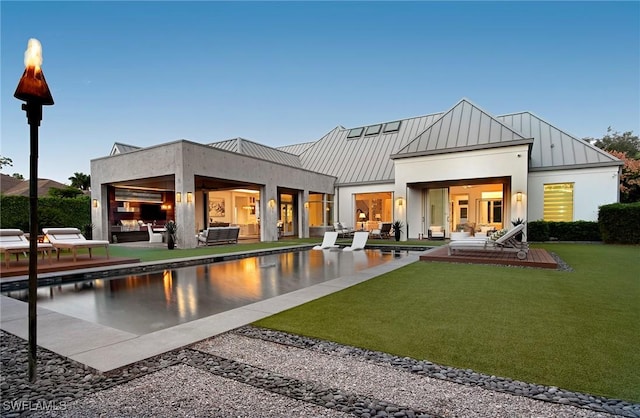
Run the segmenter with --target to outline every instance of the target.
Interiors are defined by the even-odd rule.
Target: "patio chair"
[[[354,235],[355,229],[351,228],[340,222],[336,222],[338,223],[334,223],[334,231],[338,232],[338,237],[343,238],[350,237]]]
[[[324,234],[323,242],[319,245],[314,246],[312,249],[315,250],[321,250],[334,248],[338,248],[340,246],[336,244],[335,243],[338,236],[338,232],[332,231],[326,231]]]
[[[528,243],[518,241],[514,238],[524,229],[524,224],[520,224],[509,230],[500,230],[485,238],[470,238],[453,241],[448,244],[448,255],[455,255],[455,251],[462,250],[466,250],[480,252],[503,251],[508,252],[515,252],[518,259],[523,260],[527,258],[528,250]]]
[[[163,234],[161,233],[157,233],[153,231],[153,227],[151,223],[147,223],[147,228],[149,236],[149,242],[152,243],[162,243],[163,241]]]
[[[390,223],[381,223],[379,228],[375,229],[370,232],[370,236],[373,238],[386,239],[390,238],[390,233],[392,228],[392,224]]]
[[[28,254],[30,247],[30,243],[21,229],[0,229],[0,253],[4,254],[6,268],[10,268],[10,262],[11,254],[15,254],[18,262],[19,253]],[[43,260],[46,252],[49,258],[49,263],[51,263],[51,252],[53,249],[53,245],[46,243],[37,243],[37,252],[42,252]]]
[[[445,232],[442,226],[432,225],[428,228],[428,238],[431,239],[440,239],[444,240],[445,238]]]
[[[92,258],[92,248],[99,247],[105,247],[107,259],[109,256],[109,251],[108,253],[109,242],[104,240],[87,240],[77,228],[43,228],[46,238],[53,246],[57,251],[57,258],[59,261],[61,249],[70,249],[73,255],[73,261],[77,262],[77,250],[81,248],[86,248],[89,252],[89,258]]]
[[[360,250],[364,249],[369,235],[368,231],[358,231],[354,233],[354,237],[351,246],[346,247],[342,250],[347,251],[353,251]]]

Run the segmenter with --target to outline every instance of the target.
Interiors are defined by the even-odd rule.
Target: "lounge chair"
[[[4,254],[6,268],[10,268],[10,262],[11,254],[15,254],[17,262],[20,253],[24,253],[26,255],[30,249],[30,242],[26,237],[23,231],[19,229],[0,229],[0,253]],[[50,244],[44,243],[37,243],[37,251],[42,253],[44,260],[45,253],[48,254],[49,259],[49,263],[51,263],[51,251],[54,247]]]
[[[515,252],[518,259],[522,260],[526,259],[528,252],[528,244],[525,242],[520,242],[515,239],[516,235],[524,229],[524,224],[520,224],[509,230],[501,230],[496,232],[485,238],[469,238],[453,241],[448,244],[448,255],[455,255],[455,251],[460,250],[465,250],[481,252],[500,251]]]
[[[323,242],[319,245],[314,246],[312,249],[315,250],[321,250],[335,248],[339,247],[339,245],[335,244],[336,240],[338,236],[338,232],[332,231],[326,231],[324,234]]]
[[[46,238],[53,246],[57,251],[57,258],[60,259],[60,253],[62,249],[71,249],[73,256],[73,261],[77,262],[77,250],[80,248],[84,248],[88,249],[90,258],[92,258],[92,248],[99,247],[105,247],[107,259],[109,256],[109,251],[108,253],[109,242],[102,240],[87,240],[77,228],[43,228]]]
[[[354,233],[354,237],[351,246],[346,247],[342,250],[347,251],[351,251],[360,250],[364,249],[369,235],[368,231],[358,231]]]
[[[147,228],[149,236],[149,242],[152,243],[162,243],[163,241],[163,234],[161,233],[157,233],[153,231],[153,227],[151,223],[147,223]]]

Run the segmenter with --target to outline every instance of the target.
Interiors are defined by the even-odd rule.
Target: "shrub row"
[[[43,197],[38,198],[38,220],[39,232],[41,232],[43,227],[73,227],[78,228],[86,234],[88,228],[90,230],[91,218],[90,197],[85,195],[75,198]],[[29,232],[29,197],[23,196],[6,196],[2,195],[0,198],[0,228],[4,229],[15,228],[23,230],[25,232]]]
[[[599,211],[598,218],[602,240],[606,243],[640,244],[640,202],[626,204],[618,203],[601,206]]]
[[[601,235],[598,223],[589,221],[561,222],[539,221],[527,222],[527,240],[537,242],[558,240],[559,241],[601,241]]]

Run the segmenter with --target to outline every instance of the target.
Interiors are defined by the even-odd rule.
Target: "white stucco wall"
[[[573,220],[598,221],[598,206],[618,202],[618,189],[619,183],[618,166],[573,170],[540,171],[530,173],[527,198],[529,221],[543,220],[544,185],[554,183],[574,183],[574,213]]]
[[[515,192],[521,192],[526,195],[528,184],[528,175],[527,144],[508,147],[407,158],[395,160],[395,193],[397,197],[401,196],[406,197],[404,208],[397,205],[395,216],[409,226],[409,238],[417,238],[417,234],[422,231],[420,227],[423,223],[423,215],[421,193],[415,189],[407,189],[407,185],[414,183],[490,178],[507,177],[511,178],[511,190],[512,196],[509,202],[515,202]],[[527,218],[526,205],[510,204],[510,212],[505,214],[505,219]]]

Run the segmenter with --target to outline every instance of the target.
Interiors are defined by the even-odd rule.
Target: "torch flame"
[[[36,38],[31,38],[28,42],[28,46],[25,52],[24,61],[26,68],[33,67],[37,71],[39,71],[42,64],[42,47],[40,42]]]
[[[42,61],[42,50],[41,43],[36,39],[33,38],[28,40],[28,47],[24,55],[25,70],[16,90],[14,97],[32,104],[45,105],[53,105],[54,102],[47,84],[43,73],[41,69]]]

